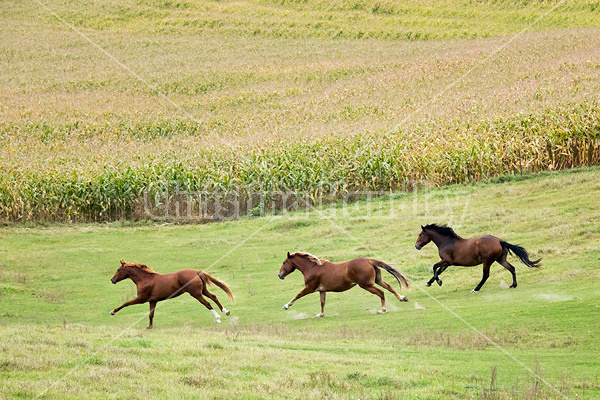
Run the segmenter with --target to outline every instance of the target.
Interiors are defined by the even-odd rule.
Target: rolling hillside
[[[455,185],[414,194],[409,193],[360,202],[281,216],[269,216],[205,225],[136,224],[19,226],[0,229],[0,374],[2,398],[183,398],[385,398],[392,399],[487,398],[598,398],[600,394],[598,348],[600,292],[597,286],[600,230],[600,170],[596,168],[525,176],[510,176],[474,185]],[[390,262],[410,277],[413,285],[407,304],[387,296],[390,313],[375,316],[380,300],[359,289],[328,295],[325,318],[312,318],[320,310],[316,293],[301,299],[288,312],[281,308],[304,285],[297,271],[281,282],[276,275],[288,251],[303,250],[337,262],[364,255]],[[527,248],[533,256],[544,256],[542,269],[529,269],[514,259],[520,287],[508,290],[509,272],[494,264],[489,280],[478,295],[469,294],[481,277],[481,268],[452,267],[444,273],[443,287],[423,288],[438,254],[432,243],[419,252],[413,248],[420,225],[430,222],[451,223],[463,238],[490,233]],[[238,301],[232,305],[218,289],[212,289],[233,313],[218,326],[208,311],[188,295],[158,304],[153,331],[146,331],[148,305],[131,306],[110,317],[109,311],[134,295],[134,285],[128,280],[112,286],[110,279],[122,259],[145,263],[161,273],[186,268],[200,268],[228,282]]]

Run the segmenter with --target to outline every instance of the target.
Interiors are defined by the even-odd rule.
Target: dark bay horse
[[[282,280],[289,274],[297,269],[304,275],[305,287],[290,302],[282,307],[287,310],[298,299],[310,293],[320,292],[321,312],[315,317],[323,317],[326,296],[326,292],[340,292],[348,290],[356,285],[380,297],[381,301],[381,309],[377,313],[383,313],[387,312],[384,292],[373,284],[378,284],[392,293],[401,301],[408,301],[407,297],[399,295],[392,286],[385,282],[381,276],[381,269],[385,270],[394,276],[400,285],[404,284],[409,289],[407,278],[394,268],[378,260],[365,258],[358,258],[338,264],[319,259],[309,253],[295,252],[291,254],[289,253],[280,270],[278,276]]]
[[[531,261],[527,252],[523,247],[505,242],[494,236],[489,235],[468,239],[464,239],[457,235],[452,228],[442,225],[431,224],[421,227],[422,230],[417,239],[415,247],[419,250],[432,240],[437,245],[441,261],[433,265],[433,276],[424,286],[431,286],[434,280],[441,286],[442,282],[439,276],[450,265],[465,266],[475,266],[483,263],[483,278],[471,293],[477,293],[489,277],[490,266],[496,261],[511,272],[513,281],[511,288],[517,288],[515,269],[507,260],[508,253],[513,252],[527,267],[540,267],[541,258],[535,261]]]
[[[207,286],[213,284],[220,288],[234,301],[233,295],[229,287],[223,282],[202,271],[186,269],[168,274],[158,274],[146,265],[126,262],[121,259],[121,265],[111,279],[113,284],[127,278],[131,279],[137,286],[137,297],[110,311],[111,316],[123,308],[131,305],[149,302],[150,308],[148,329],[152,329],[154,313],[157,302],[173,298],[187,292],[201,303],[214,314],[217,323],[221,323],[220,316],[203,296],[209,297],[227,316],[231,313],[221,305],[216,296],[207,290]]]

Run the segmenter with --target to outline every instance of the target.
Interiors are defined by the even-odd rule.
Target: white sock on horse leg
[[[218,313],[213,309],[211,309],[212,312],[215,317],[215,319],[220,320],[220,317]]]

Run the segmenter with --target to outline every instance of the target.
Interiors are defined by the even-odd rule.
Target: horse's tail
[[[407,289],[410,289],[410,285],[406,276],[391,266],[383,262],[378,260],[370,259],[369,261],[372,266],[377,269],[378,268],[383,269],[390,273],[390,274],[394,276],[402,288],[403,283]]]
[[[504,241],[499,241],[503,249],[507,249],[509,253],[511,252],[515,255],[526,265],[533,268],[537,268],[541,266],[540,262],[542,258],[534,261],[530,260],[528,253],[522,246],[516,245],[511,244]]]
[[[235,300],[232,292],[228,285],[222,281],[216,278],[205,272],[199,270],[198,275],[207,285],[211,285],[213,284],[220,288],[228,295],[232,302],[235,302]]]

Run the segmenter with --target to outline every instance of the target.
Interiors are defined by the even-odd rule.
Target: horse
[[[131,263],[121,260],[121,265],[110,281],[114,284],[129,277],[137,286],[137,297],[125,303],[111,311],[110,316],[125,307],[136,304],[150,303],[149,324],[148,329],[152,329],[154,313],[157,302],[174,298],[186,292],[196,299],[212,312],[217,323],[221,322],[220,317],[203,295],[212,300],[227,316],[231,312],[221,305],[216,296],[207,290],[207,286],[214,284],[223,290],[234,303],[233,293],[225,283],[202,271],[187,269],[167,274],[160,274],[143,264]]]
[[[327,260],[322,260],[308,253],[300,252],[295,252],[290,255],[289,251],[277,277],[283,279],[297,268],[304,276],[305,287],[289,302],[282,307],[287,310],[293,305],[296,300],[308,294],[316,292],[320,292],[321,312],[315,317],[323,317],[326,297],[326,292],[343,292],[357,285],[381,298],[381,309],[376,313],[381,314],[387,312],[384,292],[373,284],[378,284],[392,293],[401,301],[408,301],[408,297],[399,295],[394,288],[382,279],[381,270],[385,270],[395,277],[400,286],[404,285],[407,289],[410,287],[406,277],[394,268],[379,260],[359,257],[342,263],[332,263]]]
[[[527,251],[521,246],[508,243],[494,236],[489,235],[468,239],[464,239],[457,235],[453,229],[444,225],[430,224],[422,227],[415,246],[418,251],[432,240],[437,245],[441,261],[433,265],[433,277],[424,285],[428,287],[435,281],[441,286],[442,282],[439,275],[452,265],[469,267],[483,264],[483,277],[472,293],[477,293],[489,277],[490,267],[495,261],[511,272],[513,281],[510,288],[517,288],[517,283],[515,269],[507,260],[508,253],[514,253],[526,266],[534,268],[540,267],[541,258],[535,261],[531,261]]]

